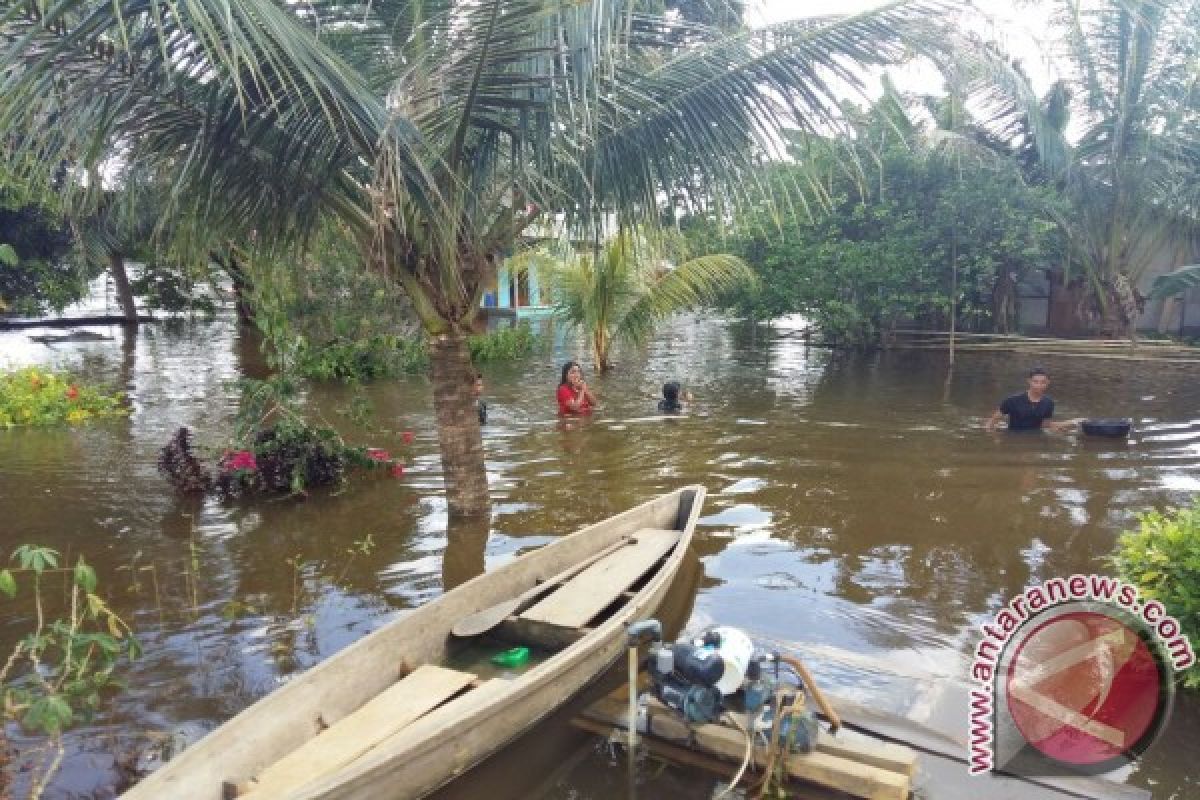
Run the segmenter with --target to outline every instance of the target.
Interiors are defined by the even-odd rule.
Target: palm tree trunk
[[[609,344],[607,333],[603,327],[598,327],[595,331],[593,337],[593,344],[595,364],[598,371],[602,373],[609,371],[611,364],[609,360]]]
[[[10,764],[9,745],[4,728],[4,721],[0,717],[0,800],[11,800],[11,778]]]
[[[473,392],[474,374],[465,335],[457,331],[436,336],[431,341],[430,354],[435,409],[449,514],[453,518],[481,516],[490,513],[490,502],[479,421]]]
[[[110,266],[109,270],[114,282],[118,301],[123,315],[127,324],[137,324],[137,311],[131,286],[125,266],[123,255],[119,253],[111,253],[109,257]]]
[[[239,323],[246,326],[253,325],[255,321],[253,307],[248,296],[249,291],[252,287],[248,277],[234,256],[230,255],[226,270],[231,280],[231,284],[235,297],[236,311]]]

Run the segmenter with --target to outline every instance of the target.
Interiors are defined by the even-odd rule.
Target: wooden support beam
[[[786,769],[792,778],[816,784],[870,800],[905,800],[910,792],[917,755],[907,748],[844,733],[836,737],[826,734],[819,737],[816,753],[792,754],[787,757]],[[693,756],[705,760],[738,763],[744,755],[746,744],[744,733],[732,728],[714,724],[689,726],[673,712],[653,703],[649,710],[647,742],[689,750]],[[585,709],[578,726],[590,730],[598,726],[606,732],[614,727],[625,728],[627,712],[618,696],[611,695]],[[761,768],[766,762],[766,749],[760,746],[755,749],[753,760]]]

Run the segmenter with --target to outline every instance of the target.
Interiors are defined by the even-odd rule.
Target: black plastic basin
[[[1111,437],[1127,437],[1132,427],[1132,418],[1098,418],[1096,419],[1086,419],[1080,424],[1085,435]]]

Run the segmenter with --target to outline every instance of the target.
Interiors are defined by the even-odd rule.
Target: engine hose
[[[835,733],[840,729],[842,724],[840,718],[819,688],[808,669],[798,658],[787,655],[781,655],[780,660],[787,663],[795,669],[811,695],[816,701],[821,710],[829,721],[831,732]]]
[[[744,758],[738,770],[731,780],[728,786],[719,794],[714,797],[714,800],[720,800],[730,793],[738,784],[741,780],[751,760],[753,751],[754,739],[752,731],[752,727],[743,727],[733,714],[727,712],[724,716],[730,720],[735,726],[745,734],[747,745]]]

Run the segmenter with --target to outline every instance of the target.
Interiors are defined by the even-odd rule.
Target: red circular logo
[[[1008,670],[1006,692],[1010,716],[1025,740],[1040,753],[1063,764],[1085,768],[1138,754],[1151,742],[1165,702],[1160,664],[1138,632],[1111,616],[1096,611],[1076,611],[1057,616],[1036,627],[1019,644]]]

